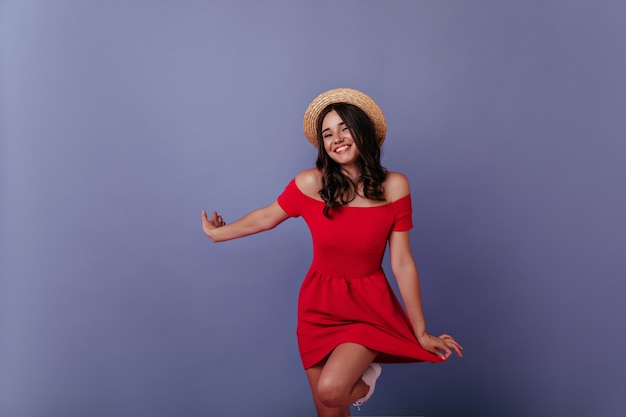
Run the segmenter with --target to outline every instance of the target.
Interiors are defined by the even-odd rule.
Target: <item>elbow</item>
[[[417,269],[414,262],[411,258],[402,257],[404,258],[393,260],[392,259],[391,266],[392,271],[395,276],[400,276],[409,273],[416,273]]]
[[[392,272],[395,277],[401,276],[403,271],[403,269],[396,265],[391,265]]]
[[[258,225],[260,229],[259,231],[267,231],[273,229],[279,225],[284,219],[274,215],[267,215],[259,219]]]
[[[270,218],[267,218],[260,222],[260,226],[261,230],[259,231],[267,231],[275,228],[279,223]]]

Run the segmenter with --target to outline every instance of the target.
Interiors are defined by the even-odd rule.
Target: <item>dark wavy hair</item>
[[[358,191],[362,186],[362,196],[368,199],[379,201],[384,201],[384,190],[382,184],[386,177],[388,171],[380,164],[380,150],[373,123],[364,111],[355,105],[344,103],[336,103],[328,106],[321,112],[317,121],[317,129],[318,155],[316,166],[322,175],[322,189],[318,192],[325,203],[324,215],[329,218],[331,209],[348,204],[356,198]],[[324,117],[334,110],[350,130],[360,155],[358,162],[360,176],[352,179],[342,170],[340,165],[329,156],[324,147],[324,142],[321,134]]]

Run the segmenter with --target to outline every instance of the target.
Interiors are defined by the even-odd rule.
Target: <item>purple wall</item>
[[[412,242],[423,285],[427,320],[432,333],[448,331],[464,344],[466,357],[440,365],[388,366],[362,415],[489,416],[621,416],[626,408],[625,323],[626,167],[626,4],[615,1],[407,1],[237,2],[7,1],[0,3],[0,417],[314,416],[314,410],[295,344],[296,294],[311,257],[308,233],[302,220],[291,220],[271,232],[214,246],[200,232],[199,211],[219,209],[229,221],[273,200],[297,171],[313,165],[315,153],[301,132],[301,115],[311,99],[326,89],[342,86],[360,88],[375,98],[387,114],[389,128],[383,163],[411,179],[415,210]]]

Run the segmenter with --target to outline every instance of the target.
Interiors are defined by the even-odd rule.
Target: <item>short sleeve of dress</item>
[[[394,221],[392,227],[392,231],[407,231],[413,228],[412,218],[412,208],[411,197],[412,196],[408,195],[394,202]]]
[[[302,196],[301,192],[297,187],[295,183],[295,179],[293,179],[285,188],[284,190],[278,198],[277,201],[281,208],[291,217],[297,217],[301,215],[302,203]]]

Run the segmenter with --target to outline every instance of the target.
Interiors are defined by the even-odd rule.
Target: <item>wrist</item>
[[[217,228],[213,228],[215,229],[210,229],[205,231],[205,234],[208,236],[211,241],[215,243],[219,241],[219,240],[216,233]]]
[[[428,334],[425,329],[420,329],[422,330],[415,330],[414,332],[419,343],[428,337]]]

